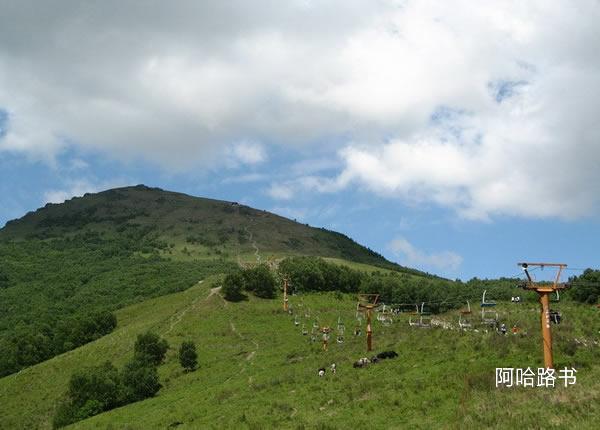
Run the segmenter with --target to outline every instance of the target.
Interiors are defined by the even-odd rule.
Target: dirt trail
[[[176,326],[181,322],[183,318],[191,309],[195,308],[198,303],[203,296],[197,296],[192,302],[192,303],[180,312],[172,317],[171,318],[171,322],[168,329],[162,334],[165,335],[171,332],[175,326]],[[221,287],[211,288],[209,295],[203,300],[206,300],[216,293],[217,293],[220,288]],[[202,280],[198,282],[198,285],[203,283],[204,281]]]
[[[261,257],[260,253],[259,248],[256,242],[253,238],[253,232],[249,231],[247,227],[244,227],[244,229],[249,236],[249,240],[251,244],[251,245],[255,251],[254,253],[257,263],[261,263]]]
[[[251,341],[254,345],[256,348],[256,350],[252,351],[251,352],[247,354],[246,359],[247,360],[249,361],[254,358],[255,355],[257,351],[260,347],[258,343],[256,341],[252,340]],[[230,322],[230,328],[233,333],[237,335],[240,339],[245,340],[244,336],[243,336],[237,331],[236,327],[233,322]]]

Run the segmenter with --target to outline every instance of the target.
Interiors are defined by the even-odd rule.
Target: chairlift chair
[[[297,314],[294,318],[294,325],[297,326],[300,324]]]
[[[462,309],[459,314],[459,321],[458,323],[460,328],[463,329],[471,328],[473,326],[472,325],[470,321],[470,316],[472,313],[470,306],[470,302],[468,300],[467,302],[467,307],[466,309]]]
[[[302,335],[304,336],[308,335],[308,330],[307,330],[305,325],[303,322],[302,327]]]
[[[344,343],[345,326],[343,322],[341,321],[341,317],[338,317],[337,330],[337,337],[336,339],[338,344]]]
[[[390,308],[385,305],[383,305],[383,307],[381,311],[378,316],[378,320],[383,324],[381,325],[387,326],[391,325],[393,322],[393,320]]]
[[[420,312],[419,327],[424,328],[430,328],[431,326],[431,316],[429,311],[424,311],[424,306],[425,302],[422,302],[420,310]]]
[[[482,323],[489,325],[496,325],[498,320],[498,313],[494,310],[487,309],[495,307],[497,303],[494,301],[486,300],[486,296],[487,290],[484,290],[482,297],[481,306],[481,315]]]
[[[420,323],[418,319],[416,319],[416,315],[420,314],[419,313],[419,308],[417,304],[415,304],[416,311],[412,312],[409,313],[409,325],[412,326],[419,326],[420,324]],[[415,316],[415,320],[413,320],[413,315]]]

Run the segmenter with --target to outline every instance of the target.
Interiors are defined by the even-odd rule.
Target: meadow
[[[542,388],[495,388],[495,367],[537,367],[542,365],[538,305],[531,301],[516,305],[504,301],[497,306],[501,321],[519,326],[526,336],[500,335],[494,331],[464,331],[439,328],[424,329],[409,326],[407,314],[399,315],[391,326],[384,326],[374,319],[374,353],[393,348],[400,356],[358,370],[351,366],[355,360],[366,355],[364,336],[354,336],[356,296],[336,293],[316,293],[292,296],[290,300],[301,325],[295,326],[293,316],[283,312],[281,300],[250,299],[237,303],[225,302],[215,287],[220,277],[211,277],[185,291],[146,301],[118,311],[119,326],[114,332],[94,342],[0,380],[0,395],[4,400],[0,420],[3,428],[50,428],[53,412],[64,393],[71,371],[108,360],[121,366],[131,354],[136,335],[150,329],[167,339],[171,347],[165,364],[158,369],[163,387],[156,397],[107,412],[75,424],[71,428],[134,429],[161,428],[369,428],[488,428],[597,428],[600,423],[600,349],[598,345],[600,314],[597,308],[568,302],[560,303],[564,323],[554,326],[556,368],[574,366],[578,371],[576,384],[568,387]],[[346,325],[345,343],[338,344],[333,335],[327,352],[322,351],[321,343],[301,334],[302,322],[309,328],[317,318],[320,325],[336,326],[339,317]],[[177,363],[176,350],[183,340],[195,341],[199,354],[199,369],[186,374]],[[440,321],[456,326],[458,313],[453,311],[434,317]],[[318,378],[316,369],[336,363],[337,373]],[[473,323],[479,317],[475,308]],[[310,308],[310,318],[303,317]]]

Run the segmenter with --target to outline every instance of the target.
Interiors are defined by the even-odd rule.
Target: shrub
[[[146,333],[138,335],[134,348],[134,358],[139,361],[150,363],[157,366],[163,362],[166,352],[168,349],[168,345],[167,341],[161,338],[157,334],[150,332],[146,332]]]
[[[74,373],[71,377],[67,394],[68,401],[60,405],[55,414],[53,421],[54,428],[59,428],[108,410],[120,405],[121,380],[117,370],[110,362],[106,362],[99,366],[91,367]]]
[[[122,373],[122,382],[123,386],[121,394],[122,403],[130,403],[152,397],[158,392],[161,387],[156,366],[148,361],[134,358],[124,366]]]
[[[243,275],[245,280],[245,286],[246,290],[254,292],[256,296],[264,298],[274,298],[276,292],[277,282],[269,269],[266,265],[259,265],[259,266],[244,271]]]
[[[197,356],[196,347],[194,343],[190,341],[182,342],[179,352],[179,360],[182,367],[187,371],[192,371],[196,368],[197,364]]]
[[[245,285],[245,280],[243,276],[239,272],[235,272],[226,276],[226,278],[224,279],[221,291],[225,299],[229,301],[239,301],[244,299],[245,297],[242,291]]]

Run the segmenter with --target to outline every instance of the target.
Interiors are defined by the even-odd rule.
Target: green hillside
[[[0,232],[0,347],[0,376],[12,373],[97,338],[110,330],[110,317],[107,313],[136,302],[186,289],[205,276],[233,271],[240,265],[278,261],[288,255],[316,255],[371,265],[420,277],[435,278],[424,273],[397,265],[339,233],[307,226],[273,214],[234,203],[195,197],[140,185],[110,190],[73,199],[61,204],[50,204],[17,220],[8,222]]]
[[[494,372],[496,367],[541,367],[538,306],[533,300],[519,305],[503,302],[497,305],[501,321],[518,325],[528,335],[504,336],[478,328],[467,332],[441,328],[421,329],[408,326],[408,315],[399,315],[389,327],[374,321],[374,352],[394,349],[400,356],[359,370],[352,367],[353,361],[365,355],[365,337],[352,335],[355,320],[355,296],[328,293],[293,296],[291,302],[301,323],[309,325],[317,318],[320,324],[335,326],[340,317],[347,328],[344,344],[331,343],[329,351],[322,352],[319,342],[313,343],[294,325],[293,317],[281,311],[281,301],[251,298],[241,303],[225,303],[215,286],[213,276],[185,291],[146,301],[118,311],[119,326],[114,332],[92,343],[0,380],[0,421],[2,428],[50,428],[53,413],[65,391],[70,374],[78,369],[110,360],[116,365],[122,365],[131,355],[136,335],[150,329],[167,339],[171,346],[165,363],[158,368],[163,386],[155,398],[128,405],[77,423],[71,428],[130,429],[169,428],[188,429],[211,428],[421,428],[597,428],[600,424],[600,350],[598,346],[600,314],[595,307],[561,302],[564,323],[554,327],[556,367],[574,366],[578,371],[576,384],[568,387],[495,389]],[[176,349],[183,340],[193,340],[199,347],[199,369],[185,374],[177,362]],[[458,314],[455,310],[435,317],[441,323],[456,326]],[[339,371],[317,377],[317,369],[335,362]]]
[[[563,324],[553,326],[556,366],[578,369],[576,386],[543,388],[495,388],[495,367],[537,368],[542,365],[538,307],[534,293],[523,293],[524,304],[510,304],[517,279],[451,281],[399,266],[340,234],[308,226],[235,203],[198,198],[141,186],[104,191],[43,208],[7,224],[0,232],[0,429],[50,429],[57,409],[64,402],[72,373],[109,361],[120,369],[131,359],[137,336],[150,330],[165,338],[170,346],[165,363],[157,367],[162,387],[155,397],[119,407],[74,424],[72,428],[126,429],[271,428],[572,428],[597,428],[600,424],[600,310],[594,306],[572,302],[595,302],[597,272],[587,271],[580,282],[583,296],[566,294],[558,305],[563,314]],[[356,293],[378,293],[386,303],[428,303],[437,327],[428,329],[409,326],[410,313],[397,314],[390,326],[374,321],[374,353],[393,349],[400,356],[358,370],[351,365],[366,354],[364,334],[356,337]],[[226,275],[260,261],[269,263],[292,277],[292,315],[283,312],[281,292],[275,299],[261,299],[245,290],[246,300],[226,302],[220,289]],[[500,322],[521,327],[519,334],[503,336],[481,324],[477,304],[485,288],[496,301]],[[303,324],[309,331],[314,323],[336,327],[339,320],[346,324],[345,341],[337,344],[334,334],[328,352],[301,332]],[[199,368],[192,373],[182,371],[176,353],[183,341],[193,341],[199,350]],[[468,299],[473,307],[473,331],[457,330],[458,310]],[[317,369],[337,363],[337,373],[318,378]]]

